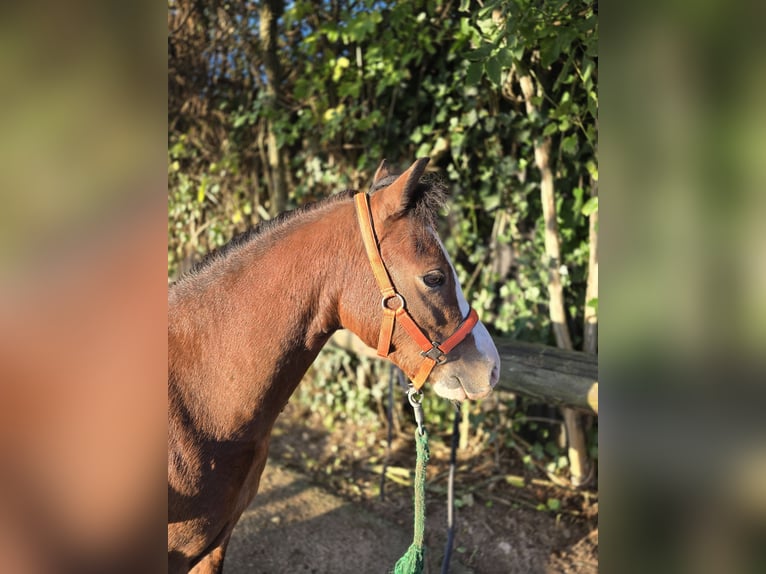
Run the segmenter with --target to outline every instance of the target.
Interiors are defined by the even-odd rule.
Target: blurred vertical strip
[[[40,2],[34,1],[0,6],[0,555],[6,572],[153,572],[165,569],[166,349],[166,140],[166,11],[161,4],[145,2]]]
[[[676,1],[603,5],[601,13],[600,204],[602,274],[599,336],[601,397],[601,471],[600,558],[605,572],[766,572],[766,388],[766,162],[766,37],[763,33],[766,5],[762,2]]]

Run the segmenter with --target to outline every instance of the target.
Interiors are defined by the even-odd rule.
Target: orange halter
[[[373,221],[367,193],[361,192],[354,196],[358,221],[365,249],[382,296],[383,318],[379,335],[377,351],[378,356],[385,357],[389,355],[395,323],[397,319],[408,334],[422,349],[421,355],[424,359],[411,381],[415,389],[419,390],[425,383],[433,368],[444,361],[447,354],[455,348],[472,330],[478,321],[478,316],[475,310],[471,309],[468,315],[453,333],[442,343],[432,342],[417,325],[406,309],[404,298],[394,288],[382,259],[375,235]],[[390,308],[387,302],[395,300],[399,303],[395,308]]]

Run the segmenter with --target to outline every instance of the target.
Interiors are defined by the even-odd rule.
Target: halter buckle
[[[443,363],[446,359],[446,355],[439,347],[439,343],[431,341],[432,347],[426,351],[421,351],[420,355],[424,357],[430,358],[438,364]]]

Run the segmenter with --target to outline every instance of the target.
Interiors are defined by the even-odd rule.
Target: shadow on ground
[[[348,502],[312,484],[302,476],[270,461],[263,475],[259,493],[234,530],[225,561],[224,574],[272,574],[284,572],[295,572],[317,574],[336,574],[385,573],[391,570],[396,561],[407,549],[411,541],[412,529],[403,529],[365,510],[362,506]],[[441,547],[430,559],[432,572],[438,572],[442,552]],[[450,571],[455,574],[466,574],[472,572],[453,559]]]

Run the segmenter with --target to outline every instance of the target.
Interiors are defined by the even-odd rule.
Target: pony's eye
[[[435,271],[427,274],[423,277],[423,281],[426,286],[432,288],[438,287],[444,284],[445,278],[444,274],[439,271]]]

